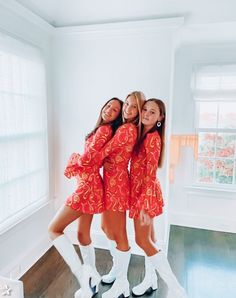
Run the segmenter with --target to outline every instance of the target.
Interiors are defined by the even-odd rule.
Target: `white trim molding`
[[[7,9],[17,15],[28,21],[33,24],[34,24],[39,27],[45,31],[49,32],[47,33],[52,33],[54,29],[54,27],[32,12],[28,9],[24,7],[24,6],[13,0],[0,0],[0,6],[1,6]]]
[[[189,227],[201,229],[205,229],[215,231],[225,232],[232,233],[236,233],[236,220],[228,220],[224,218],[217,217],[206,215],[208,216],[201,216],[193,214],[177,212],[171,212],[169,215],[169,220],[171,225],[175,225]]]
[[[88,25],[84,25],[67,27],[55,28],[54,32],[56,36],[62,36],[66,37],[75,36],[82,39],[97,38],[109,37],[113,36],[114,37],[147,34],[149,33],[154,34],[161,30],[164,28],[174,29],[173,30],[177,29],[184,24],[184,17],[175,17],[173,18],[169,18],[149,20],[145,20],[124,22],[110,23],[104,24]]]

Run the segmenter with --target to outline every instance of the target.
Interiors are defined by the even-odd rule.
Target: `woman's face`
[[[156,103],[152,101],[147,101],[149,102],[146,102],[142,109],[142,123],[144,126],[153,127],[159,121],[161,121],[163,117],[161,116],[159,107],[158,106]]]
[[[129,122],[136,118],[138,114],[138,108],[136,98],[132,95],[126,99],[126,100],[123,106],[123,115],[124,119],[128,121]]]
[[[109,101],[103,108],[101,114],[102,119],[104,123],[108,123],[113,121],[117,118],[119,114],[121,109],[121,105],[120,105],[119,101],[118,101],[114,99],[114,100]]]

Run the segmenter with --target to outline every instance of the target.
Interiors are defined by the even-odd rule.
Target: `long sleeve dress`
[[[112,137],[112,130],[111,126],[107,124],[99,127],[86,141],[85,144],[84,154],[80,155],[76,153],[72,154],[71,158],[70,158],[64,173],[66,177],[70,178],[74,176],[77,180],[77,189],[68,197],[66,201],[66,205],[70,207],[74,210],[79,211],[86,214],[91,214],[100,213],[105,210],[104,197],[104,189],[102,179],[99,170],[101,166],[101,161],[98,157],[97,154]]]
[[[139,218],[140,212],[143,209],[150,217],[154,217],[161,214],[163,211],[163,206],[164,206],[161,188],[159,181],[156,176],[158,165],[158,161],[160,156],[161,146],[161,139],[157,131],[148,134],[142,143],[138,152],[133,152],[131,160],[130,182],[131,184],[131,205],[129,215],[129,217],[134,218]]]
[[[105,206],[106,210],[117,211],[123,212],[129,209],[130,201],[130,185],[128,169],[128,164],[131,157],[132,151],[136,141],[137,137],[137,129],[135,125],[131,123],[125,123],[117,129],[115,134],[109,142],[97,153],[96,160],[100,160],[99,164],[100,163],[104,162],[103,172],[104,194],[104,198]],[[90,159],[91,166],[92,164]]]

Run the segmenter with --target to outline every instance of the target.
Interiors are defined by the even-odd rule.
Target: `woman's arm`
[[[99,163],[99,160],[97,158],[97,154],[111,138],[112,136],[112,130],[110,126],[108,125],[104,125],[100,127],[99,127],[95,133],[93,137],[92,141],[86,149],[84,153],[78,157],[78,161],[77,162],[79,166],[93,165]]]
[[[135,126],[133,125],[128,124],[124,124],[118,128],[115,134],[111,140],[98,152],[96,158],[102,163],[103,160],[113,152],[119,148],[125,147],[126,151],[131,152],[136,141],[137,135],[137,130]]]
[[[156,195],[155,192],[156,174],[158,167],[158,163],[160,155],[161,149],[161,140],[159,136],[160,135],[153,134],[149,135],[148,135],[145,143],[146,161],[146,175],[144,179],[142,190],[142,195],[141,193],[139,204],[141,204],[140,208],[146,211],[150,210],[150,200]]]

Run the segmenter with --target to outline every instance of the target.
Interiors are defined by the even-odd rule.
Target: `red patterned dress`
[[[103,160],[105,157],[104,164],[103,172],[104,190],[105,194],[104,197],[106,208],[106,210],[123,212],[129,209],[130,201],[130,183],[128,169],[128,164],[131,157],[132,151],[136,141],[137,137],[137,129],[135,125],[131,123],[126,123],[119,127],[116,132],[112,139],[103,147],[99,154],[100,159]]]
[[[68,178],[75,176],[77,180],[77,188],[73,194],[66,200],[66,205],[70,207],[74,210],[79,211],[86,214],[91,214],[100,213],[105,210],[104,199],[104,191],[102,179],[100,175],[99,170],[101,166],[101,161],[96,157],[98,152],[102,149],[105,144],[112,138],[112,129],[110,125],[103,125],[97,129],[95,133],[86,140],[84,154],[80,155],[75,153],[72,154],[69,161],[64,173]]]
[[[131,205],[129,215],[129,217],[134,218],[139,218],[140,212],[143,209],[150,217],[154,217],[161,214],[163,211],[163,206],[164,206],[162,194],[161,187],[156,175],[161,148],[161,139],[157,131],[152,133],[148,133],[146,137],[140,147],[139,152],[133,152],[131,160],[131,179],[130,177],[131,185]]]

